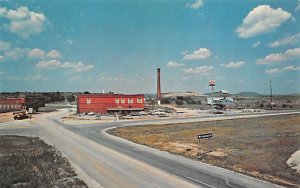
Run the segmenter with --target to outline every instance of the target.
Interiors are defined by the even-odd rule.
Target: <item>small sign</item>
[[[212,133],[205,133],[207,134],[202,134],[198,135],[198,139],[212,138],[210,137],[212,137]]]
[[[215,80],[210,80],[209,82],[209,86],[215,86]]]
[[[34,112],[33,109],[34,108],[29,108],[28,111],[29,114],[32,114]]]

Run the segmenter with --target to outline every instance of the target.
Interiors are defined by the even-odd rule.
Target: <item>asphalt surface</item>
[[[231,171],[213,166],[194,160],[189,159],[130,142],[107,134],[105,130],[115,127],[158,123],[162,124],[182,122],[207,121],[212,120],[241,118],[273,115],[275,113],[270,114],[264,113],[252,115],[226,116],[219,115],[214,117],[210,116],[198,118],[182,119],[172,119],[141,121],[121,121],[109,123],[86,125],[67,125],[59,118],[66,113],[62,112],[55,112],[39,117],[34,120],[18,121],[0,124],[0,134],[14,134],[35,136],[39,136],[47,142],[55,146],[67,156],[74,165],[76,165],[85,176],[83,177],[90,187],[190,187],[279,187],[279,186]],[[287,114],[300,112],[286,112]]]

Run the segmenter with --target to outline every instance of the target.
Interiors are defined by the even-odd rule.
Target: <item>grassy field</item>
[[[202,122],[178,124],[125,127],[112,130],[109,133],[119,136],[137,143],[145,145],[176,154],[200,160],[207,163],[236,171],[289,187],[300,187],[300,175],[286,164],[289,157],[296,151],[300,149],[300,115],[286,115],[284,116],[268,117],[245,119],[228,120],[209,122]],[[213,132],[213,138],[209,140],[201,140],[200,144],[198,143],[197,134]]]
[[[0,187],[88,187],[85,183],[77,178],[75,173],[66,159],[55,148],[44,143],[43,141],[36,137],[10,136],[0,136]]]

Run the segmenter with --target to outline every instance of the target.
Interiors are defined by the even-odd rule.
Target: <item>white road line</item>
[[[215,188],[217,188],[213,186],[199,180],[189,177],[186,177],[189,179],[195,181],[208,187]]]

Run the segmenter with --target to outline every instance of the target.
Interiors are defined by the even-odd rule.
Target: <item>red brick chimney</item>
[[[157,68],[157,100],[160,100],[161,98],[161,90],[160,75],[160,68]]]

